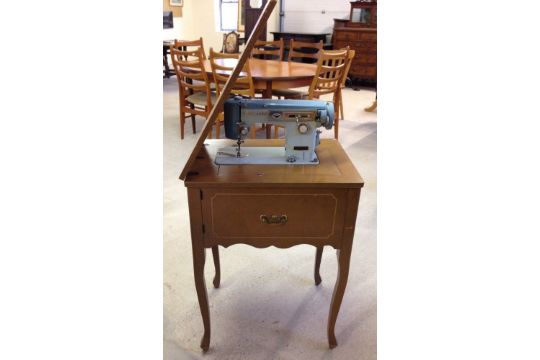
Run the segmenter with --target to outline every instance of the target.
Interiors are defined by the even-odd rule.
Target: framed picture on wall
[[[239,0],[238,3],[238,18],[237,31],[242,32],[246,31],[245,30],[245,16],[244,5],[243,7],[244,0]]]
[[[183,6],[183,0],[170,0],[170,6]]]

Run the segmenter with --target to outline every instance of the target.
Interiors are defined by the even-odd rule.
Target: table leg
[[[193,253],[194,273],[195,283],[198,299],[200,309],[203,320],[204,330],[204,334],[202,338],[200,346],[204,351],[208,351],[210,340],[210,320],[208,298],[204,275],[205,253],[205,248],[201,246],[193,247]]]
[[[200,195],[200,189],[190,188],[188,191],[188,199],[191,223],[192,249],[193,256],[194,276],[196,290],[200,309],[203,321],[204,331],[200,346],[205,353],[209,349],[210,339],[210,317],[207,291],[204,277],[205,251],[204,242],[202,232],[201,204]]]
[[[345,290],[348,277],[350,261],[350,251],[337,250],[338,264],[338,274],[332,298],[330,309],[328,324],[328,339],[330,348],[335,348],[337,345],[337,340],[335,336],[335,325]]]
[[[164,73],[164,77],[169,78],[174,72],[169,68],[168,61],[168,56],[170,52],[170,50],[168,46],[163,46],[163,57]]]
[[[266,81],[266,87],[263,92],[263,95],[262,93],[263,98],[270,99],[272,98],[272,81]]]
[[[321,282],[322,281],[319,270],[320,270],[320,267],[323,250],[323,246],[318,246],[320,247],[316,247],[316,251],[315,266],[314,272],[315,284],[318,286]]]
[[[335,326],[337,318],[342,301],[346,286],[349,272],[350,259],[357,213],[360,194],[360,189],[349,189],[347,196],[348,201],[347,203],[346,216],[344,225],[344,229],[341,247],[337,250],[338,266],[338,274],[332,298],[329,315],[327,332],[330,349],[337,347],[337,340],[335,334]]]
[[[263,98],[270,99],[272,98],[272,82],[270,81],[266,81],[266,87],[264,90],[263,95],[262,93]],[[271,128],[272,126],[268,124],[265,124],[266,135],[266,139],[271,139]]]
[[[215,276],[213,282],[213,284],[215,288],[219,288],[220,284],[220,265],[219,252],[219,248],[217,245],[212,247],[213,258],[214,262],[215,270]]]
[[[163,48],[163,59],[164,73],[164,77],[168,78],[170,77],[169,72],[168,62],[167,55],[167,49],[164,45]]]

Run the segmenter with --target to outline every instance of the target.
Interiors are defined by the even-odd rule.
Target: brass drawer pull
[[[282,216],[274,215],[270,216],[270,217],[266,215],[260,215],[260,219],[262,223],[267,224],[286,224],[288,220],[288,219],[287,215],[280,215]]]

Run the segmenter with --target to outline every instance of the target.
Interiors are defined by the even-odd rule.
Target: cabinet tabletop
[[[185,180],[185,187],[216,186],[239,187],[260,187],[270,185],[274,187],[334,187],[359,188],[363,186],[364,182],[338,141],[333,139],[322,139],[316,151],[319,158],[320,164],[316,165],[216,165],[214,162],[216,154],[219,148],[236,145],[234,140],[220,139],[207,139],[201,149]],[[284,139],[256,140],[247,139],[242,146],[284,146]]]

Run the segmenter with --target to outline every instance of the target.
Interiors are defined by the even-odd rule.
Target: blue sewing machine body
[[[315,165],[319,163],[315,150],[319,142],[319,127],[332,128],[334,119],[334,107],[332,102],[316,100],[287,100],[265,99],[248,99],[236,97],[226,101],[224,105],[224,120],[225,134],[227,138],[237,140],[237,145],[218,150],[215,162],[219,165],[236,164],[287,164],[304,165],[308,164]],[[251,127],[262,123],[281,126],[285,128],[286,139],[285,147],[241,147],[243,140],[250,132]]]

